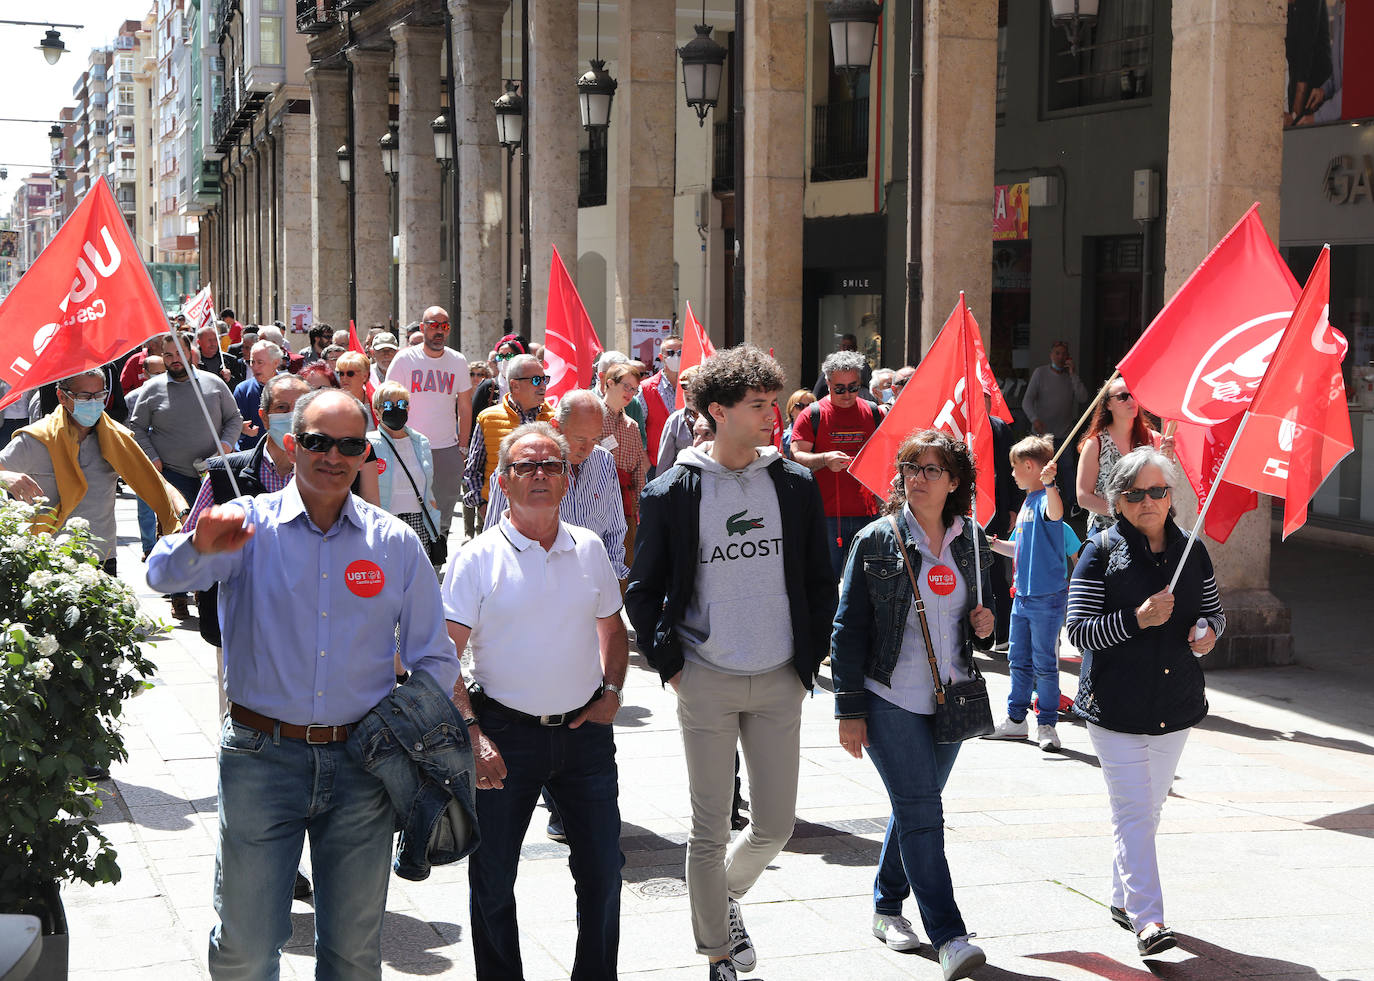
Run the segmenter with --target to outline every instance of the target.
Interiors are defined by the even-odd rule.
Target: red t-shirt
[[[819,439],[812,429],[813,410],[809,407],[798,416],[793,427],[793,440],[812,443],[811,452],[821,453],[838,450],[855,457],[880,422],[879,414],[872,404],[861,398],[850,409],[838,409],[827,395],[816,404],[820,419]],[[868,516],[876,513],[876,498],[847,471],[836,472],[823,468],[813,473],[822,494],[826,514],[831,517],[847,517]]]
[[[242,340],[242,333],[243,329],[241,323],[236,320],[229,322],[228,330],[228,334],[231,343],[240,343]]]

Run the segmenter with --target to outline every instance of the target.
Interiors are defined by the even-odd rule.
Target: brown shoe
[[[188,619],[191,615],[189,611],[188,601],[184,594],[180,596],[175,596],[171,598],[171,611],[173,616],[178,619],[183,620]]]

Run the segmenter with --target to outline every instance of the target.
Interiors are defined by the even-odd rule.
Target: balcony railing
[[[222,41],[227,33],[227,28],[239,6],[239,0],[217,0],[213,15],[211,34],[215,36],[218,41]]]
[[[813,106],[812,164],[810,179],[814,182],[856,179],[867,177],[869,121],[869,101],[867,97],[853,100]]]
[[[713,191],[721,193],[734,192],[734,154],[733,125],[731,120],[713,123],[713,136],[714,158],[712,186]]]
[[[298,33],[307,34],[319,34],[327,31],[340,21],[335,0],[296,0],[296,20]]]
[[[336,7],[341,12],[354,12],[359,11],[371,5],[375,0],[338,0]]]
[[[241,131],[249,125],[261,109],[269,93],[265,91],[254,91],[246,89],[241,80],[236,83],[232,78],[226,78],[226,90],[214,112],[213,129],[214,145],[219,153],[226,152]]]

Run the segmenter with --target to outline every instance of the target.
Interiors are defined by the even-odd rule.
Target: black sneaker
[[[1133,926],[1124,908],[1113,906],[1109,906],[1111,917],[1114,922],[1121,927],[1129,931],[1134,932]]]
[[[738,981],[738,975],[732,963],[729,959],[714,961],[709,963],[708,981]]]
[[[729,956],[735,970],[749,972],[755,968],[757,961],[756,951],[743,923],[738,902],[729,898],[728,906]]]
[[[298,899],[307,899],[312,893],[312,887],[310,882],[304,874],[297,870],[293,892],[293,898]]]
[[[1175,936],[1171,930],[1161,925],[1153,925],[1138,935],[1137,944],[1139,954],[1143,957],[1150,956],[1177,947],[1177,942]]]

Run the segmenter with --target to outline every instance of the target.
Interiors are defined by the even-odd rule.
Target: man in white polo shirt
[[[469,721],[477,759],[477,809],[483,844],[469,859],[470,913],[476,975],[480,981],[523,977],[514,890],[521,845],[541,788],[546,787],[562,813],[577,896],[578,937],[571,975],[575,980],[617,977],[622,854],[619,845],[618,775],[612,729],[628,665],[628,638],[621,616],[620,587],[601,539],[589,530],[560,521],[559,507],[568,485],[568,442],[547,422],[520,425],[500,442],[497,478],[510,506],[498,524],[471,541],[452,561],[442,589],[448,630],[458,650],[472,645],[472,695],[459,684],[453,702]]]

